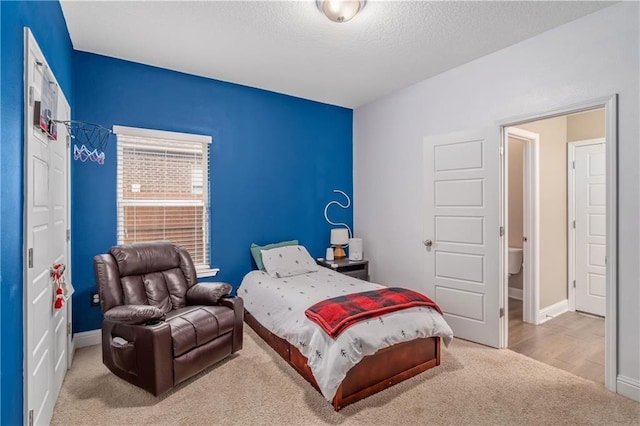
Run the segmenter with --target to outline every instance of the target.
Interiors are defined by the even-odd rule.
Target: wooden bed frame
[[[333,398],[332,405],[336,411],[348,405],[414,376],[433,367],[440,365],[440,337],[429,337],[400,343],[380,350],[372,355],[366,356],[348,372]],[[255,332],[317,390],[320,390],[307,363],[307,358],[294,346],[285,340],[273,334],[259,323],[250,313],[245,310],[244,320]]]

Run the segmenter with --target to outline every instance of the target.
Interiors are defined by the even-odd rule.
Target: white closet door
[[[34,123],[34,102],[41,100],[43,84],[56,84],[44,57],[31,33],[25,30],[25,84],[26,94],[25,107],[25,255],[24,259],[25,335],[25,391],[26,403],[25,424],[50,424],[54,406],[68,366],[68,329],[67,306],[60,310],[53,309],[54,289],[49,269],[56,263],[63,263],[69,268],[67,232],[68,227],[69,189],[68,163],[70,158],[66,129],[60,125],[57,140],[50,140]],[[63,94],[58,91],[57,119],[69,119],[70,107]]]

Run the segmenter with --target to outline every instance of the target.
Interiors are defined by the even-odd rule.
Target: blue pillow
[[[267,244],[269,245],[260,246],[254,243],[251,243],[250,250],[255,262],[258,269],[264,271],[265,269],[264,265],[262,261],[262,257],[261,250],[267,250],[280,247],[286,246],[290,246],[299,245],[298,240],[291,240],[277,243]]]

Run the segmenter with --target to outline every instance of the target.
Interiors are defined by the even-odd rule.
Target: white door
[[[427,295],[435,300],[444,312],[444,316],[457,337],[495,347],[500,345],[500,272],[499,163],[499,132],[497,128],[425,137],[424,141],[425,195],[425,262]]]
[[[605,317],[606,287],[606,189],[605,185],[606,165],[606,159],[604,138],[570,144],[570,149],[573,153],[574,169],[573,190],[574,209],[574,251],[575,309],[581,311]]]
[[[24,261],[25,333],[24,344],[25,380],[26,423],[46,424],[50,422],[58,393],[68,366],[68,326],[67,309],[53,310],[54,289],[49,268],[56,263],[63,263],[69,268],[69,252],[67,236],[69,199],[68,194],[68,164],[70,156],[66,128],[58,126],[58,140],[51,140],[34,124],[34,104],[41,99],[43,84],[57,84],[32,34],[25,30],[25,71],[26,95],[25,108],[25,254]],[[61,90],[58,90],[57,119],[69,119],[71,109]]]

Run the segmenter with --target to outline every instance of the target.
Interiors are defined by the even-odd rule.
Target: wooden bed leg
[[[438,338],[436,344],[436,366],[439,366],[440,364],[441,352],[441,340],[443,339]]]
[[[343,388],[342,383],[338,388],[335,395],[333,399],[333,405],[334,409],[336,412],[340,410],[342,408],[340,404],[341,404],[342,398],[342,392]]]

